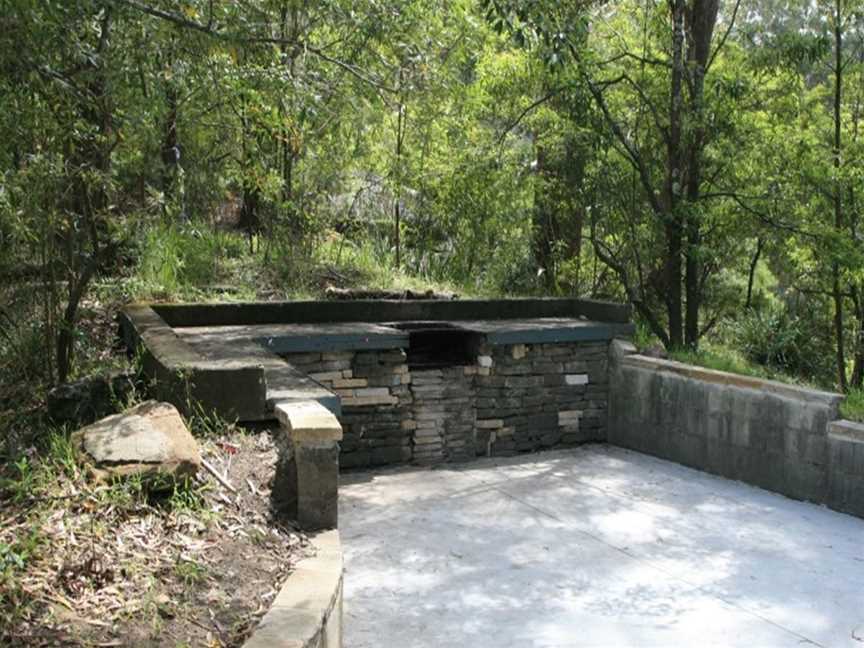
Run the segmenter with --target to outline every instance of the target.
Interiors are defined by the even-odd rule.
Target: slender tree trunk
[[[711,54],[711,43],[719,9],[718,0],[693,0],[685,14],[688,24],[687,70],[688,74],[690,133],[688,144],[688,160],[686,172],[687,195],[687,208],[682,216],[686,224],[687,246],[685,251],[686,267],[686,280],[685,344],[691,348],[696,348],[701,334],[699,324],[699,310],[701,306],[703,285],[703,264],[701,258],[702,230],[699,203],[701,192],[703,158],[706,141],[706,129],[704,109],[704,82]]]
[[[538,143],[535,136],[535,150],[536,158],[534,198],[532,232],[534,258],[542,271],[543,275],[543,283],[548,292],[554,290],[555,270],[552,249],[553,244],[552,209],[549,193],[551,189],[549,179],[550,171],[547,167],[547,153],[545,147]]]
[[[842,0],[835,0],[834,32],[835,40],[834,85],[833,117],[834,121],[833,151],[834,155],[833,165],[835,173],[834,188],[834,228],[837,233],[842,232],[843,222],[841,169],[842,139],[842,101],[843,53]],[[848,389],[845,358],[844,335],[843,297],[841,289],[841,272],[839,261],[835,258],[832,264],[832,293],[834,305],[834,320],[837,372],[839,389],[845,393]]]
[[[857,284],[853,284],[851,287],[852,300],[855,311],[857,328],[857,336],[854,355],[852,375],[849,383],[851,387],[858,389],[864,388],[864,301],[862,293]]]
[[[586,212],[581,191],[584,181],[586,160],[575,138],[568,138],[565,142],[565,167],[564,172],[567,179],[566,186],[566,199],[569,209],[567,244],[568,257],[575,260],[576,270],[574,283],[571,289],[577,296],[581,291],[581,267],[583,240],[583,229],[585,225]]]
[[[165,94],[167,106],[167,111],[163,125],[163,136],[162,151],[163,173],[162,184],[166,203],[173,203],[178,197],[178,171],[180,160],[180,152],[177,134],[178,104],[178,97],[172,81],[166,81]],[[180,205],[181,217],[184,211],[183,205]]]
[[[281,193],[282,201],[289,205],[289,216],[291,227],[296,231],[300,230],[296,215],[296,211],[292,203],[294,196],[294,168],[298,155],[297,136],[289,124],[293,119],[294,113],[294,93],[292,87],[288,97],[280,96],[279,107],[281,120],[284,125],[282,129],[282,141],[280,145],[280,164],[282,175],[282,186]],[[290,13],[288,3],[283,1],[280,12],[280,36],[283,41],[280,47],[283,65],[287,68],[290,77],[293,81],[296,69],[297,53],[296,48],[288,42],[298,40],[300,28],[299,23],[300,19],[299,12],[296,2],[291,2]]]
[[[666,253],[664,268],[664,295],[667,308],[670,345],[674,348],[682,347],[684,343],[682,309],[682,274],[683,230],[678,206],[683,180],[682,130],[683,86],[685,71],[684,53],[685,49],[685,14],[686,6],[684,0],[670,0],[670,5],[673,31],[672,36],[672,60],[667,155],[664,194]]]
[[[406,127],[407,109],[400,95],[398,104],[395,151],[395,165],[396,173],[395,182],[396,190],[394,198],[394,231],[395,253],[395,265],[397,269],[401,267],[401,205],[403,176],[402,161],[405,131]],[[403,79],[403,72],[400,67],[399,76],[399,89],[401,90]]]
[[[66,302],[60,317],[56,338],[57,376],[58,382],[65,382],[71,374],[74,357],[74,337],[79,305],[89,286],[90,281],[113,248],[100,245],[100,240],[108,230],[108,224],[105,220],[108,196],[105,180],[111,171],[110,142],[113,131],[113,108],[104,67],[107,53],[112,16],[110,8],[104,10],[100,23],[99,41],[87,72],[90,76],[87,86],[88,100],[79,107],[82,118],[97,129],[98,136],[87,135],[75,141],[70,156],[73,164],[72,213],[79,221],[66,239],[67,269],[66,273],[67,291]],[[95,181],[88,177],[93,170],[99,175]]]
[[[747,289],[746,298],[744,308],[745,310],[749,310],[752,306],[752,297],[755,278],[755,274],[764,245],[764,240],[760,237],[757,241],[756,249],[750,263],[749,267]]]

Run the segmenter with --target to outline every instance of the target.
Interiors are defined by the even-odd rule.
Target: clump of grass
[[[232,273],[249,254],[246,241],[240,234],[203,227],[162,225],[149,228],[141,241],[134,290],[139,297],[177,297],[185,299],[193,299],[204,296],[212,286]]]
[[[741,354],[731,349],[712,346],[695,351],[689,350],[679,350],[670,352],[670,357],[680,362],[697,365],[706,368],[715,370],[763,378],[769,378],[769,372],[763,367],[751,363]]]
[[[440,293],[456,293],[466,297],[468,292],[464,288],[426,276],[414,276],[404,269],[395,269],[395,253],[385,239],[368,236],[354,240],[344,235],[333,232],[325,238],[316,249],[315,260],[321,265],[332,268],[366,288],[380,290],[409,290],[420,292],[430,290]]]
[[[207,577],[207,570],[205,566],[195,560],[178,558],[174,568],[175,573],[179,580],[189,587],[202,582]]]
[[[840,406],[840,410],[841,416],[847,419],[859,422],[864,422],[864,389],[858,388],[849,391]]]
[[[790,375],[772,368],[749,361],[742,353],[723,345],[711,344],[704,344],[698,351],[686,350],[679,350],[670,352],[670,357],[677,361],[702,367],[709,369],[798,385],[809,386],[807,382],[798,377]]]

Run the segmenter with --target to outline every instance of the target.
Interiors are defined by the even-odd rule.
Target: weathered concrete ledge
[[[864,516],[864,425],[837,420],[842,395],[636,355],[632,345],[616,341],[612,346],[610,376],[609,443],[672,460],[685,465],[771,490],[798,499],[824,504],[837,510]]]
[[[656,358],[635,354],[626,356],[626,363],[631,366],[639,366],[651,371],[668,371],[690,378],[716,384],[747,389],[754,389],[764,393],[770,393],[798,399],[809,402],[822,402],[826,404],[839,404],[842,399],[842,395],[760,378],[715,370],[670,360]]]
[[[283,585],[270,608],[243,648],[342,648],[343,555],[339,532],[332,530],[320,533],[310,538],[316,555],[300,561]]]
[[[150,379],[155,398],[175,404],[185,415],[195,413],[198,406],[227,420],[253,421],[271,419],[275,401],[295,401],[315,400],[339,414],[339,399],[261,345],[240,343],[218,349],[206,355],[186,342],[148,305],[134,304],[126,307],[120,315],[121,332],[126,346],[131,353],[140,355],[143,373]]]
[[[626,324],[630,322],[631,310],[629,305],[590,300],[550,298],[542,299],[516,299],[439,301],[433,300],[383,300],[256,302],[221,304],[154,304],[154,309],[171,326],[221,326],[251,324],[292,323],[381,322],[393,321],[514,319],[563,317],[567,318],[582,317],[596,321]]]
[[[127,348],[140,355],[143,371],[151,381],[155,397],[173,404],[187,415],[194,412],[194,403],[201,403],[224,418],[230,420],[248,420],[260,417],[265,408],[264,369],[261,365],[221,360],[208,360],[196,352],[187,344],[147,305],[131,305],[121,313],[121,329]]]
[[[336,528],[338,521],[338,495],[339,443],[343,436],[341,424],[332,413],[319,403],[312,401],[279,403],[275,406],[275,412],[284,432],[278,443],[280,454],[274,484],[273,495],[275,508],[283,514],[297,521],[301,527],[309,529]]]

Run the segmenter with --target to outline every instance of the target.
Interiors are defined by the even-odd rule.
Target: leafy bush
[[[814,340],[819,339],[814,330],[815,323],[810,321],[812,317],[796,313],[782,307],[772,307],[761,310],[748,311],[732,325],[732,335],[735,345],[750,361],[779,371],[822,383],[831,382],[831,349],[820,349]]]
[[[680,362],[691,364],[718,371],[769,379],[777,379],[787,382],[791,382],[791,377],[779,375],[762,366],[749,361],[740,353],[727,347],[705,344],[697,351],[679,350],[670,352],[671,358]]]

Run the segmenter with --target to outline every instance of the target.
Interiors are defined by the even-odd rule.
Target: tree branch
[[[530,112],[544,103],[561,93],[565,89],[562,87],[554,90],[533,102],[521,112],[517,118],[509,125],[505,129],[499,137],[497,143],[501,144],[509,132],[513,130]]]
[[[662,214],[663,210],[655,193],[649,172],[637,148],[628,138],[612,115],[601,90],[583,71],[583,77],[592,96],[603,114],[605,120],[615,136],[625,150],[629,159],[639,176],[650,205],[656,214]]]
[[[716,57],[725,44],[734,26],[739,8],[741,0],[736,0],[731,19],[726,31],[725,31],[718,44],[708,61],[705,67],[705,75],[707,75],[708,71],[712,65]]]
[[[292,45],[300,47],[324,61],[342,69],[359,80],[380,90],[395,94],[395,89],[382,82],[367,75],[351,64],[326,54],[320,49],[300,40],[263,36],[252,36],[244,34],[219,31],[211,24],[206,25],[189,19],[181,15],[155,8],[135,0],[109,0],[112,2],[120,4],[157,18],[168,21],[183,28],[199,32],[209,37],[227,41],[279,45]]]

